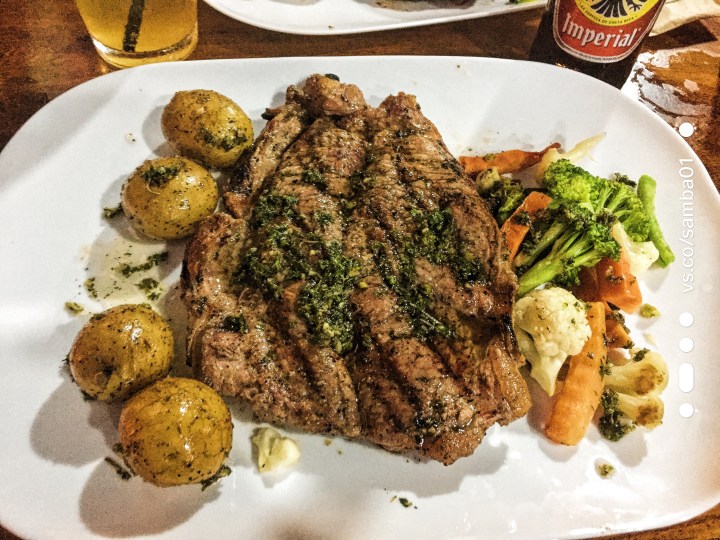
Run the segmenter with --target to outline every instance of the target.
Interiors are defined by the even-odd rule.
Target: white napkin
[[[720,16],[720,0],[667,0],[660,13],[651,31],[650,35],[656,35],[676,28],[691,21],[707,17]]]

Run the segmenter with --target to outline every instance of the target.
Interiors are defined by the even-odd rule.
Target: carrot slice
[[[516,149],[504,151],[494,154],[489,154],[482,156],[460,156],[459,160],[468,174],[473,174],[484,171],[495,166],[500,174],[513,173],[530,167],[540,162],[544,154],[551,148],[560,148],[560,143],[553,143],[541,151],[533,152]]]
[[[633,345],[633,341],[626,326],[617,316],[620,313],[616,313],[610,310],[610,314],[606,314],[606,328],[607,344],[609,349],[630,349]]]
[[[510,217],[505,221],[501,227],[501,231],[505,238],[509,251],[509,258],[511,262],[515,257],[526,235],[530,229],[530,225],[536,214],[548,206],[552,199],[542,192],[534,191],[529,193],[522,203],[518,206]],[[527,215],[527,219],[518,219],[523,212]]]
[[[569,288],[575,297],[586,302],[595,302],[600,300],[599,297],[595,267],[581,267],[579,274],[579,284]]]
[[[619,312],[611,308],[608,302],[603,302],[605,306],[606,330],[608,348],[628,348],[632,346],[633,342]],[[601,301],[597,278],[597,267],[585,267],[580,270],[579,277],[579,284],[571,288],[571,292],[579,299],[588,302]]]
[[[601,367],[605,364],[607,356],[607,348],[605,344],[605,305],[601,302],[592,302],[587,313],[587,318],[591,328],[591,335],[581,351],[570,358],[568,373],[553,402],[545,433],[550,440],[565,445],[577,445],[585,435],[600,401],[603,390]]]
[[[622,253],[619,261],[614,261],[608,258],[603,258],[596,266],[598,291],[600,299],[616,306],[627,313],[634,313],[642,304],[642,296],[637,278],[631,273],[629,263]]]

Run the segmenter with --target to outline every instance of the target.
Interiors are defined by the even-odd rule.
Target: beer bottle
[[[549,0],[541,20],[537,34],[530,53],[530,59],[573,69],[587,74],[619,88],[627,80],[639,52],[639,45],[652,27],[665,0]]]

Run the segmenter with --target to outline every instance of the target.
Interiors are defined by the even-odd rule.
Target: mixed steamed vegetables
[[[619,173],[608,178],[598,177],[576,164],[601,140],[601,136],[586,140],[568,152],[561,152],[557,143],[539,152],[510,151],[484,156],[464,156],[459,159],[488,203],[506,239],[510,260],[518,278],[518,296],[512,316],[519,347],[531,365],[530,375],[553,400],[544,432],[555,442],[574,446],[583,438],[594,417],[602,434],[615,442],[639,426],[651,429],[663,422],[663,403],[660,397],[668,382],[668,369],[660,353],[635,348],[624,318],[626,314],[658,312],[643,301],[638,278],[653,265],[667,267],[675,258],[663,236],[655,212],[656,183],[650,176],[643,176],[636,182]],[[508,175],[534,166],[536,180],[531,187]]]

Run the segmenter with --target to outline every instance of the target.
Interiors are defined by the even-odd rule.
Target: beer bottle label
[[[554,38],[559,47],[569,54],[582,59],[602,63],[615,62],[628,56],[639,44],[651,28],[665,0],[555,0],[553,27]]]

